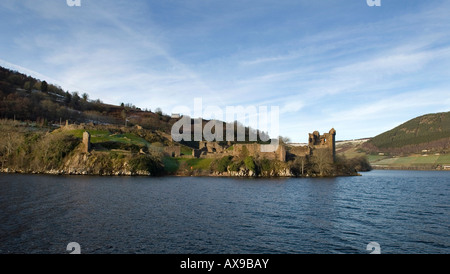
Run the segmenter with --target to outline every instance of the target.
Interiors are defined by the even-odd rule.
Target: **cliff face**
[[[109,129],[118,131],[111,133],[108,129],[92,126],[96,143],[91,144],[89,134],[82,128],[68,126],[57,129],[37,126],[22,122],[6,120],[0,120],[0,172],[11,173],[70,174],[97,175],[158,175],[162,173],[164,168],[161,162],[161,156],[156,152],[145,150],[148,142],[130,129],[122,130],[111,126]]]
[[[92,175],[115,176],[133,176],[137,175],[142,176],[149,176],[154,175],[148,170],[138,169],[130,164],[130,157],[115,156],[111,157],[110,153],[100,152],[82,153],[80,148],[66,157],[60,167],[54,168],[29,169],[25,168],[4,168],[0,171],[6,173],[24,173],[41,174],[64,175]]]
[[[117,176],[126,175],[124,176],[141,175],[149,176],[152,175],[148,170],[137,170],[131,166],[129,162],[130,158],[112,155],[107,152],[93,152],[89,153],[75,153],[64,162],[59,170],[52,171],[52,173],[60,174],[79,175],[94,175]]]

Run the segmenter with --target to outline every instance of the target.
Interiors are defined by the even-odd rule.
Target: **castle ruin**
[[[308,157],[312,156],[319,151],[324,151],[329,155],[334,163],[336,155],[335,144],[336,129],[332,128],[329,132],[322,135],[317,131],[309,134],[308,145],[304,146],[289,146],[284,144],[280,144],[271,151],[273,152],[263,152],[262,148],[263,144],[252,143],[248,144],[232,144],[229,142],[213,142],[203,141],[199,142],[199,149],[194,149],[191,155],[195,158],[214,158],[227,155],[234,156],[238,156],[243,154],[243,151],[249,155],[258,158],[265,158],[271,160],[277,160],[285,162],[287,159],[288,154],[297,157]]]
[[[308,144],[307,146],[292,147],[289,152],[294,155],[298,157],[306,157],[313,156],[314,152],[321,151],[325,151],[329,155],[334,163],[336,159],[336,151],[335,147],[336,137],[336,131],[333,127],[329,132],[322,135],[317,131],[312,132],[314,133],[309,133]]]
[[[230,142],[226,142],[226,144],[224,144],[217,142],[200,141],[199,144],[199,149],[193,149],[192,154],[193,158],[212,158],[219,154],[228,153],[228,149],[232,146]]]
[[[271,152],[263,152],[261,146],[263,145],[259,144],[235,144],[233,147],[233,156],[238,156],[244,153],[249,153],[247,154],[256,158],[263,158],[271,160],[278,160],[284,162],[286,161],[286,148],[285,146],[280,144],[274,147]]]
[[[317,131],[315,131],[311,134],[310,132],[309,137],[308,146],[312,148],[312,154],[314,154],[314,150],[327,150],[329,153],[331,157],[332,155],[333,163],[336,159],[335,141],[336,131],[333,127],[329,132],[322,135]]]
[[[163,151],[165,155],[169,156],[170,157],[180,157],[181,155],[181,147],[179,146],[166,146],[168,147],[164,147]]]

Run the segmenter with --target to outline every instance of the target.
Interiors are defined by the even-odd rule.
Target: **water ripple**
[[[0,175],[0,253],[68,253],[65,249],[68,243],[74,241],[80,243],[83,253],[265,253],[367,253],[365,246],[372,241],[380,243],[383,253],[450,253],[450,205],[448,200],[450,189],[449,173],[441,172],[390,171],[373,171],[361,177],[347,177],[331,179],[278,179],[248,180],[224,178],[166,177],[162,178],[64,177],[20,175]]]

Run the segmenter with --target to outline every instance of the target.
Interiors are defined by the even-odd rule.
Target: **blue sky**
[[[306,142],[307,133],[317,130],[326,132],[333,127],[337,130],[337,139],[342,140],[375,136],[419,115],[450,110],[450,1],[382,0],[382,7],[369,7],[364,0],[297,0],[293,1],[197,0],[157,0],[147,1],[81,0],[81,7],[69,7],[64,0],[1,0],[0,5],[0,65],[20,71],[61,86],[64,90],[86,92],[94,99],[113,104],[128,103],[153,110],[159,107],[166,113],[171,113],[175,106],[184,105],[193,109],[194,97],[202,98],[204,107],[214,105],[224,109],[228,106],[278,106],[280,110],[280,134],[296,142]]]

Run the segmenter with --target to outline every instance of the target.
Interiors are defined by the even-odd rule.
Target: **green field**
[[[382,160],[386,158],[386,156],[374,155],[367,155],[367,157],[370,163],[371,163]]]
[[[140,146],[150,146],[150,143],[144,139],[131,133],[114,134],[109,131],[105,130],[88,130],[91,135],[91,143],[95,144],[96,143],[111,142],[115,142],[129,144],[134,144]],[[66,132],[78,138],[82,138],[83,134],[85,130],[81,129],[74,130],[70,130]]]
[[[180,164],[184,162],[188,168],[195,169],[204,170],[208,170],[213,159],[207,159],[209,158],[204,159],[192,158],[185,159],[187,158],[180,158],[177,160],[181,163]]]
[[[443,164],[450,164],[450,154],[446,154],[448,155],[441,155],[438,160],[438,163]]]
[[[366,156],[370,164],[375,167],[390,168],[399,168],[412,169],[416,168],[421,169],[435,169],[439,166],[450,165],[450,154],[446,154],[438,155],[434,154],[422,155],[418,154],[406,156],[393,156],[373,154],[367,154],[363,152],[359,149],[358,145],[351,145],[347,144],[343,146],[337,147],[337,154],[343,156],[347,158],[352,158],[362,156]]]
[[[399,167],[429,167],[431,168],[436,167],[439,165],[450,165],[450,155],[417,155],[402,157],[393,157],[374,155],[369,155],[369,160],[372,165],[386,166]]]
[[[179,171],[180,167],[188,171],[191,170],[209,170],[211,163],[214,159],[209,159],[187,158],[180,158],[164,157],[163,162],[165,169],[168,173],[175,173],[178,169]]]
[[[184,145],[181,145],[181,154],[186,155],[192,155],[192,151],[193,149]]]

